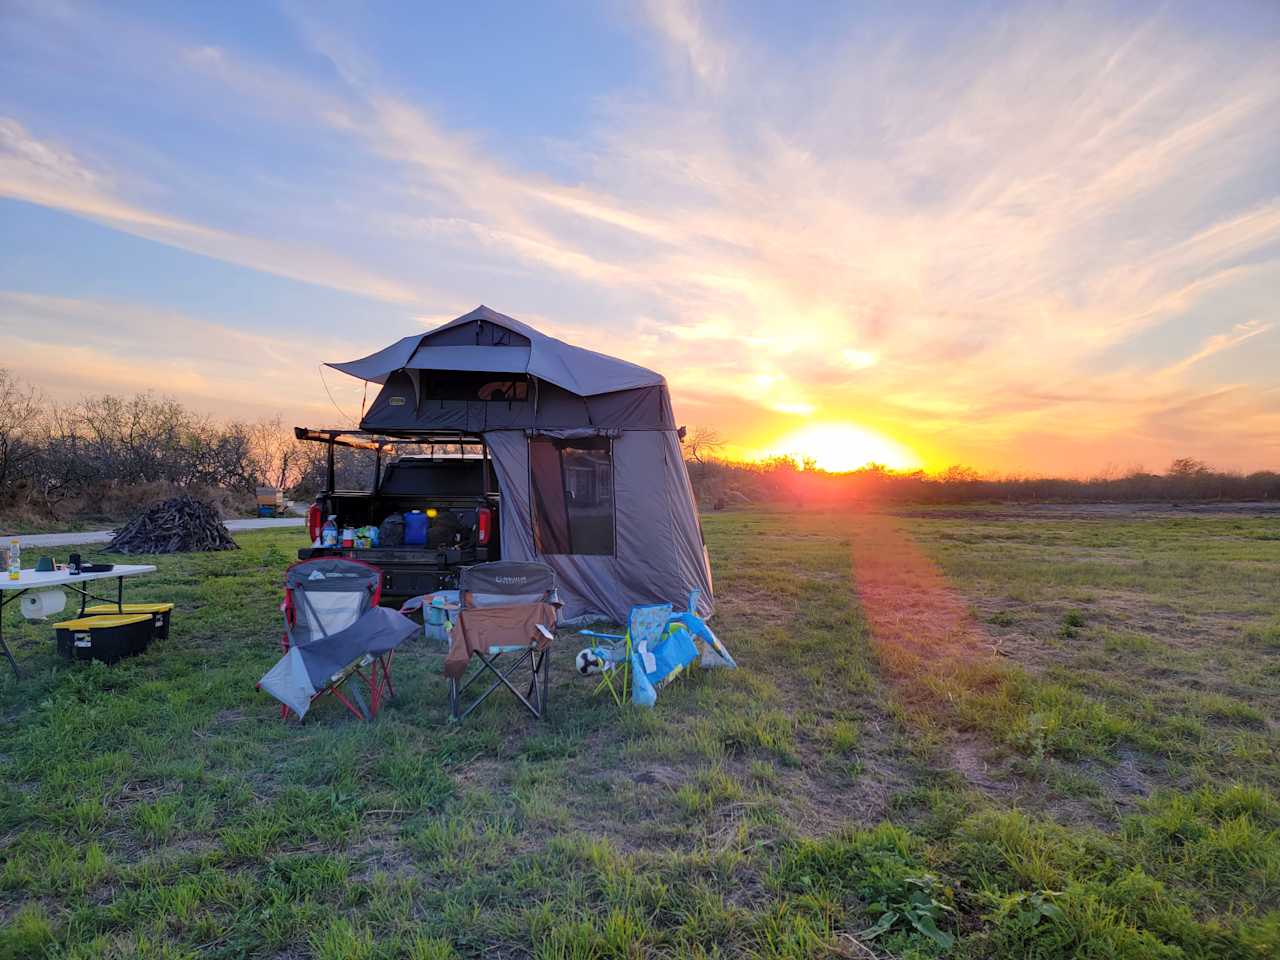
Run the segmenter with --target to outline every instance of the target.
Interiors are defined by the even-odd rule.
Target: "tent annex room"
[[[483,438],[490,452],[501,495],[501,538],[503,559],[547,562],[557,573],[565,623],[604,618],[624,623],[631,605],[667,600],[681,607],[690,590],[700,590],[699,612],[709,616],[713,609],[710,570],[665,379],[654,371],[552,338],[513,318],[482,306],[432,331],[407,337],[362,359],[328,366],[383,387],[361,421],[361,430],[408,438],[419,432],[453,431]]]

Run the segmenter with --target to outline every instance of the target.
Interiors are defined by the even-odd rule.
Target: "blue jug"
[[[429,524],[429,520],[425,513],[419,510],[412,510],[404,514],[404,545],[425,545],[427,537],[427,532]]]

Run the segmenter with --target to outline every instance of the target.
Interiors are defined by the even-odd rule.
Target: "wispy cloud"
[[[316,364],[309,350],[303,351],[293,339],[204,320],[181,311],[111,300],[93,300],[0,291],[0,333],[5,343],[5,364],[64,399],[101,392],[130,394],[150,390],[177,397],[200,409],[231,417],[252,418],[276,411],[304,422],[332,423],[343,419],[339,410],[358,417],[361,399],[360,387],[342,378],[327,380],[336,408],[317,377]],[[366,347],[361,341],[316,337],[314,347],[329,356],[357,356]]]
[[[728,48],[709,32],[705,24],[699,4],[691,0],[648,0],[647,7],[651,22],[658,33],[666,42],[674,64],[682,72],[686,71],[711,91],[718,91],[726,81],[730,54]]]
[[[202,225],[146,208],[124,198],[114,178],[85,164],[72,151],[35,137],[18,120],[0,116],[0,196],[63,210],[132,234],[214,258],[287,277],[380,299],[409,302],[417,300],[424,292],[363,269],[344,258],[316,249]]]
[[[1275,323],[1264,323],[1257,320],[1235,325],[1228,333],[1216,334],[1205,339],[1201,346],[1192,354],[1165,368],[1162,372],[1166,375],[1178,375],[1188,370],[1196,364],[1214,355],[1233,348],[1261,334],[1267,333],[1275,327]]]

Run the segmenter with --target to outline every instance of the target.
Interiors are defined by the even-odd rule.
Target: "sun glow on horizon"
[[[815,423],[802,428],[786,436],[763,451],[762,457],[790,456],[800,460],[812,460],[819,468],[832,472],[848,472],[874,463],[896,470],[913,470],[923,466],[921,458],[909,448],[875,431],[849,423]]]

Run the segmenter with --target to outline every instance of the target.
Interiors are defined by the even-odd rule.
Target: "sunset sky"
[[[1223,468],[1280,466],[1280,3],[1001,4],[375,3],[87,4],[62,0],[0,0],[0,363],[56,397],[153,389],[218,415],[332,424],[359,410],[361,385],[317,364],[353,358],[486,303],[557,336],[656,368],[669,378],[680,423],[717,427],[734,456],[792,452],[844,467],[870,456],[896,464],[1086,475],[1195,455]]]

